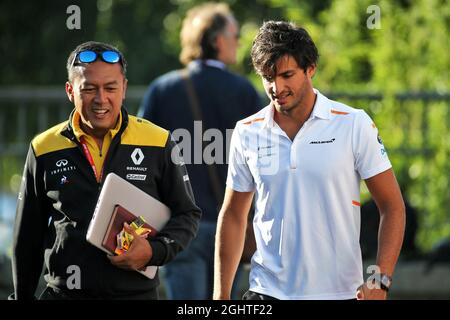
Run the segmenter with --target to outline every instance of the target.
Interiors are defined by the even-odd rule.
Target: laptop
[[[147,222],[158,231],[163,228],[170,218],[170,209],[166,205],[138,188],[114,173],[109,173],[106,178],[87,232],[86,240],[90,243],[106,253],[111,254],[102,244],[114,211],[117,205],[121,206],[137,217],[142,215]],[[148,266],[147,268],[139,272],[150,279],[154,278],[158,268],[157,266]]]

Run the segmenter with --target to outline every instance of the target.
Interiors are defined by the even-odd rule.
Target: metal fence
[[[331,93],[326,95],[331,98],[365,110],[376,122],[388,146],[389,156],[395,167],[397,176],[405,177],[416,176],[414,163],[427,164],[422,166],[421,180],[410,184],[417,188],[410,193],[419,195],[418,200],[412,203],[426,215],[427,208],[432,207],[433,197],[428,197],[433,191],[433,187],[437,182],[432,180],[429,173],[433,170],[433,165],[439,157],[444,157],[443,168],[441,160],[440,167],[443,175],[448,177],[450,170],[450,143],[450,130],[450,93],[432,93],[403,93],[387,98],[379,94],[359,94]],[[29,143],[36,134],[67,119],[73,107],[66,97],[63,87],[42,87],[38,88],[0,88],[0,245],[0,250],[11,245],[15,200]],[[126,105],[130,114],[135,114],[147,87],[128,87]],[[4,299],[11,290],[11,279],[10,263],[0,261],[0,299]],[[385,103],[395,104],[392,120],[382,124],[376,119],[386,119],[386,115],[382,116]],[[450,197],[448,192],[444,198],[443,210],[450,207]],[[2,295],[2,288],[6,288],[6,293]],[[437,294],[433,291],[427,298]],[[448,296],[447,292],[437,297]],[[439,128],[435,127],[436,122],[440,124]],[[4,252],[0,252],[0,259]],[[397,295],[401,297],[401,292]]]
[[[73,107],[67,98],[63,86],[57,87],[19,88],[0,88],[0,193],[13,193],[17,190],[29,142],[36,134],[62,121],[66,120]],[[377,123],[382,129],[383,136],[388,138],[387,144],[392,139],[398,139],[388,151],[392,162],[418,159],[426,162],[435,157],[436,150],[432,148],[430,141],[437,134],[432,132],[431,118],[434,109],[444,111],[440,113],[446,129],[450,126],[450,114],[449,109],[450,93],[423,92],[421,93],[405,93],[394,95],[391,102],[398,106],[397,111],[402,114],[397,117],[398,121],[389,124]],[[346,103],[357,108],[363,108],[376,120],[378,115],[382,112],[385,99],[381,94],[364,94],[328,93],[330,98]],[[146,86],[128,87],[126,105],[130,114],[136,114],[141,100],[146,90]],[[421,184],[423,199],[427,199],[428,185],[432,182],[425,179]],[[450,161],[445,168],[446,175],[450,170]],[[449,130],[441,133],[444,137],[449,137]],[[448,147],[445,153],[447,158],[450,151]],[[450,207],[450,199],[447,199],[447,207]],[[422,202],[419,207],[427,207]],[[427,166],[423,170],[430,170]],[[404,170],[409,170],[407,165]],[[405,175],[411,174],[406,171]]]

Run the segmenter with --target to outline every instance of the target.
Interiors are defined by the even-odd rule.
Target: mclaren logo
[[[132,160],[135,165],[140,165],[144,159],[144,155],[141,149],[139,148],[137,148],[132,152],[131,157]]]
[[[333,138],[331,140],[315,141],[311,141],[310,144],[325,144],[332,143],[337,139]]]

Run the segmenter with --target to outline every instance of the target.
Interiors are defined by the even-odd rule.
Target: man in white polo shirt
[[[243,248],[247,215],[254,194],[256,194],[256,210],[253,222],[258,249],[252,258],[249,290],[242,298],[254,300],[279,299],[386,299],[403,238],[405,220],[404,203],[389,160],[375,125],[365,112],[328,99],[312,86],[312,78],[316,70],[318,53],[313,41],[305,30],[290,23],[269,21],[262,26],[253,44],[252,59],[256,72],[262,77],[265,90],[272,103],[256,114],[238,122],[234,131],[230,147],[230,155],[226,194],[219,218],[216,241],[214,299],[229,299],[232,282]],[[360,227],[360,179],[365,182],[380,211],[379,244],[377,259],[377,273],[370,276],[371,282],[364,283],[359,237]]]

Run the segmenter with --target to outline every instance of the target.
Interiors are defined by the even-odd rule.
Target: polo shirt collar
[[[195,66],[199,66],[199,65],[203,64],[210,67],[214,67],[222,70],[226,69],[226,65],[221,61],[213,59],[209,59],[203,60],[198,59],[191,62],[191,64]]]
[[[221,61],[213,59],[206,59],[204,63],[209,66],[211,67],[215,67],[221,69],[226,69],[226,65]]]
[[[74,134],[78,141],[80,141],[80,138],[84,135],[88,136],[87,135],[81,128],[80,124],[81,118],[80,114],[75,110],[72,118],[72,122],[71,125],[73,129]],[[119,115],[119,119],[117,122],[116,126],[112,129],[110,129],[109,133],[113,139],[116,134],[117,134],[121,127],[122,121],[122,112],[120,112]]]
[[[273,105],[273,103],[270,103],[266,110],[263,122],[262,128],[268,128],[270,129],[274,127],[274,115],[275,109]]]
[[[318,118],[328,120],[331,118],[331,111],[330,102],[328,98],[327,98],[323,95],[317,89],[313,89],[316,94],[316,99],[313,110],[310,117],[311,119]]]
[[[316,89],[313,89],[316,96],[316,100],[314,105],[313,110],[310,116],[310,119],[318,118],[320,119],[329,120],[331,117],[331,112],[330,101]],[[273,103],[270,103],[266,111],[264,119],[262,128],[273,128],[275,124],[273,119],[275,110]]]

